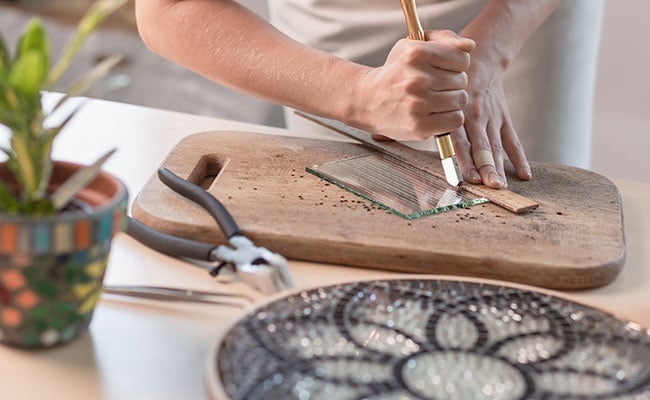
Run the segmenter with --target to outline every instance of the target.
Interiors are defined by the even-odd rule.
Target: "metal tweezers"
[[[153,300],[157,300],[177,302],[188,302],[230,306],[244,308],[254,302],[253,298],[247,295],[222,291],[206,291],[187,289],[165,287],[149,286],[120,286],[122,285],[108,286],[105,285],[102,290],[104,294],[120,296],[125,296]]]

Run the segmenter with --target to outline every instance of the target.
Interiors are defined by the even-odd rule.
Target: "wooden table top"
[[[0,397],[15,399],[198,399],[208,398],[204,380],[204,370],[209,350],[216,337],[223,334],[231,324],[243,315],[243,310],[230,307],[189,304],[173,304],[141,300],[104,297],[98,305],[89,333],[68,345],[50,350],[28,352],[0,346]],[[121,178],[130,190],[131,200],[146,183],[176,143],[191,133],[216,130],[247,131],[297,136],[301,133],[98,100],[93,100],[86,105],[55,144],[54,157],[84,163],[90,163],[110,148],[117,147],[119,151],[106,163],[106,170]],[[650,184],[625,181],[615,181],[622,194],[627,246],[627,259],[622,272],[611,284],[596,289],[570,292],[546,291],[552,294],[604,310],[626,320],[631,320],[650,328],[650,209],[646,206],[650,193]],[[204,271],[185,262],[156,253],[121,233],[114,240],[106,278],[106,284],[160,285],[207,290],[223,289],[238,292],[247,289],[236,283],[218,283]],[[294,261],[290,260],[290,268],[298,289],[354,280],[409,276],[373,270]],[[324,135],[315,138],[337,140],[338,135]],[[5,145],[6,135],[0,135],[0,145]]]

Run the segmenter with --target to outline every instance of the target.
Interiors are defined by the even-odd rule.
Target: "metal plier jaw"
[[[246,237],[241,235],[237,235],[229,238],[229,243],[232,247],[221,245],[214,250],[214,256],[223,262],[233,265],[235,273],[240,280],[256,289],[264,294],[272,294],[293,287],[293,283],[289,270],[287,261],[284,257],[277,253],[272,252],[266,248],[257,246],[250,240]]]
[[[181,178],[163,166],[158,172],[158,176],[162,183],[188,200],[205,209],[215,219],[228,241],[229,245],[221,244],[217,246],[164,233],[151,228],[132,218],[128,219],[127,233],[142,243],[160,252],[177,257],[206,261],[212,264],[208,270],[212,276],[216,276],[223,266],[229,265],[233,267],[235,276],[244,283],[265,294],[276,293],[292,287],[293,284],[286,258],[263,247],[259,247],[246,237],[223,204],[200,186]]]

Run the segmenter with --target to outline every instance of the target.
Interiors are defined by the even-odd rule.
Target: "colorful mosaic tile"
[[[79,256],[79,252],[86,256],[91,252],[85,251],[59,255],[38,256],[31,266],[10,270],[4,269],[6,265],[11,263],[11,257],[0,256],[0,263],[3,269],[0,274],[2,281],[0,316],[0,329],[3,333],[2,342],[20,346],[50,346],[61,342],[66,338],[74,338],[88,325],[101,290],[102,281],[108,258],[109,246],[105,243],[96,244],[97,250],[91,251],[98,257],[94,259],[85,259]]]
[[[101,292],[102,282],[108,259],[112,235],[124,228],[127,194],[124,187],[112,203],[90,215],[82,212],[74,212],[39,218],[19,217],[0,215],[0,343],[21,347],[47,347],[70,341],[87,327]]]

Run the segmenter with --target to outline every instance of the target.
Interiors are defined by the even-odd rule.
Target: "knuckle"
[[[448,90],[459,89],[457,80],[454,75],[447,71],[436,71],[436,73],[431,74],[430,85],[431,89],[445,91],[443,90]]]
[[[467,87],[469,82],[469,80],[468,76],[466,72],[462,72],[461,71],[459,81],[460,79],[460,84],[463,89]]]
[[[472,119],[473,120],[481,120],[484,114],[482,107],[481,107],[477,104],[473,104],[469,109],[467,112],[468,114],[468,118]]]
[[[462,51],[462,53],[459,67],[464,71],[466,70],[470,67],[471,61],[471,57],[469,53],[464,51]]]
[[[425,111],[427,107],[427,102],[423,99],[418,97],[412,96],[407,97],[403,101],[404,107],[405,105],[407,115],[411,118],[416,118],[420,115]]]
[[[403,57],[408,64],[418,63],[424,59],[428,58],[428,52],[427,47],[423,46],[419,43],[413,43],[405,49]]]
[[[464,108],[463,109],[468,105],[469,101],[469,96],[465,90],[461,90],[459,96],[459,102],[460,108]]]
[[[474,152],[482,150],[485,150],[490,151],[491,147],[490,141],[487,137],[484,132],[476,132],[474,137],[471,138],[472,144],[472,151]]]
[[[470,152],[471,148],[471,143],[464,137],[456,137],[453,142],[457,152],[467,154]],[[458,135],[453,135],[456,136],[460,136]]]
[[[446,39],[455,38],[457,37],[457,34],[451,30],[449,29],[444,29],[440,31],[440,35]]]
[[[450,129],[447,130],[453,130],[462,127],[465,121],[464,113],[460,110],[459,110],[449,113],[449,120],[448,122],[450,126]]]
[[[421,92],[428,87],[430,83],[428,78],[422,74],[413,74],[404,80],[403,87],[405,92],[409,94],[417,94]]]
[[[524,148],[521,142],[515,137],[512,141],[511,139],[511,146],[515,152],[523,152],[524,150]]]
[[[417,122],[417,118],[414,117],[410,112],[406,112],[405,119],[403,122],[403,125],[406,130],[411,133],[415,133],[418,129]]]
[[[412,117],[407,124],[408,128],[410,134],[412,139],[418,140],[422,140],[427,138],[426,132],[428,131],[424,123],[420,118]]]
[[[462,50],[455,48],[447,48],[445,53],[446,55],[446,59],[448,64],[448,68],[454,71],[459,73],[464,72],[469,68],[470,64],[470,54]]]
[[[454,32],[453,31],[448,29],[443,29],[445,30],[437,30],[429,31],[426,33],[429,40],[449,40],[449,38],[456,38],[458,35]]]
[[[494,155],[499,155],[503,154],[503,147],[501,143],[499,142],[492,142],[490,145],[491,150]]]

